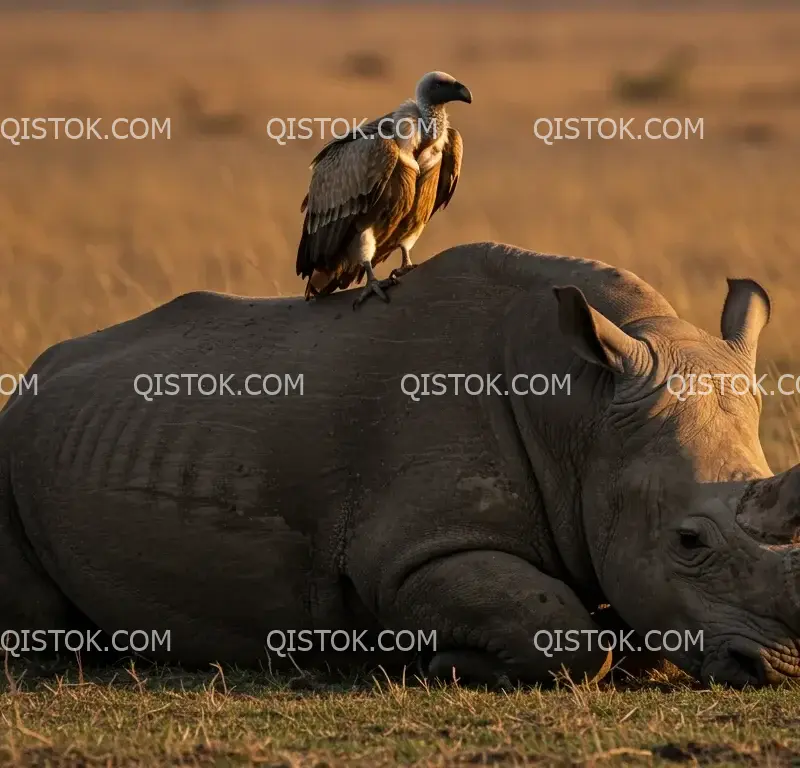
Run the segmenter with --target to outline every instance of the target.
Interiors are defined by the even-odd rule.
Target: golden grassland
[[[420,73],[437,67],[452,72],[473,89],[474,105],[455,105],[451,115],[466,141],[463,175],[453,205],[433,222],[414,251],[418,261],[454,244],[492,238],[537,250],[594,258],[634,270],[666,295],[681,314],[715,332],[727,276],[751,276],[764,281],[775,300],[775,320],[763,339],[760,370],[799,373],[793,281],[800,249],[798,130],[800,119],[800,15],[795,13],[549,13],[431,8],[409,38],[397,40],[409,10],[271,10],[218,13],[7,14],[0,25],[0,94],[4,117],[63,116],[103,117],[106,130],[114,117],[171,118],[171,137],[140,141],[54,140],[0,143],[0,315],[3,329],[0,367],[20,372],[50,343],[132,317],[184,291],[201,288],[247,294],[292,295],[302,290],[293,268],[309,162],[323,138],[279,145],[265,135],[272,117],[374,117],[410,95]],[[640,133],[648,117],[704,118],[704,135],[676,141],[578,140],[547,146],[532,135],[537,117],[634,117]],[[643,103],[615,98],[614,83],[628,73],[646,75],[680,46],[691,46],[696,61],[673,96]],[[793,463],[797,404],[794,397],[767,398],[762,437],[775,470]]]
[[[265,135],[272,117],[374,117],[410,95],[420,73],[437,67],[452,72],[472,88],[474,105],[455,104],[450,114],[466,140],[463,174],[453,205],[433,222],[414,251],[417,261],[455,244],[492,238],[541,251],[595,258],[634,270],[666,295],[680,313],[715,333],[727,276],[752,276],[765,282],[777,308],[761,348],[761,370],[800,373],[794,306],[794,277],[799,251],[800,14],[785,12],[538,13],[479,9],[455,11],[451,8],[425,10],[425,22],[398,41],[412,10],[270,10],[218,13],[6,14],[0,27],[0,103],[5,116],[104,116],[106,133],[113,117],[171,118],[171,137],[140,141],[0,141],[0,315],[3,329],[0,365],[4,371],[22,371],[48,344],[129,318],[184,291],[201,288],[247,294],[293,295],[303,288],[293,269],[309,162],[323,140],[291,141],[282,147]],[[558,116],[635,118],[640,134],[647,117],[704,118],[704,134],[683,140],[560,141],[548,147],[532,135],[536,118]],[[682,45],[691,47],[696,61],[673,96],[645,103],[615,99],[615,83],[629,74],[645,76]],[[767,397],[762,437],[775,470],[791,464],[797,454],[792,430],[798,405],[792,397]]]
[[[293,269],[309,163],[323,140],[276,143],[265,135],[270,117],[375,117],[411,95],[418,76],[433,68],[448,70],[471,87],[475,103],[450,110],[466,142],[463,176],[451,207],[433,221],[414,251],[417,261],[455,244],[491,239],[534,249],[602,260],[633,270],[665,294],[683,316],[716,333],[727,276],[754,276],[770,289],[776,312],[762,339],[759,372],[800,374],[800,326],[795,317],[795,276],[800,258],[800,13],[535,13],[451,8],[425,10],[425,21],[398,40],[414,10],[273,10],[217,13],[16,14],[0,17],[0,117],[69,116],[171,119],[171,137],[142,141],[28,141],[17,147],[0,140],[0,372],[22,372],[48,344],[129,318],[190,289],[206,289],[256,295],[295,295],[303,288]],[[68,678],[22,679],[11,670],[0,703],[0,762],[38,765],[271,764],[407,763],[582,764],[682,761],[785,765],[798,757],[796,693],[696,691],[679,682],[645,682],[643,690],[569,686],[556,693],[498,694],[390,686],[301,691],[229,671],[217,677],[187,677],[160,670],[108,678],[78,679],[73,668]],[[562,141],[548,147],[532,135],[537,117],[634,117],[640,130],[648,117],[704,118],[704,135],[676,141]],[[774,470],[796,462],[800,399],[766,397],[761,437]],[[689,45],[695,64],[686,72],[661,69],[660,61]]]

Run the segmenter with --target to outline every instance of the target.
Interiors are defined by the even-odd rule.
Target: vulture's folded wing
[[[379,200],[398,162],[399,148],[394,140],[368,135],[360,135],[356,138],[338,139],[330,143],[317,155],[312,164],[312,179],[303,205],[306,215],[297,261],[297,274],[307,276],[317,269],[332,270],[336,265],[334,260],[345,256],[342,252],[357,217],[369,211]]]
[[[306,229],[312,234],[321,227],[339,219],[365,212],[378,200],[398,161],[399,151],[395,141],[376,138],[361,138],[341,143],[331,149],[315,164],[309,189],[307,206],[308,218]]]
[[[436,199],[431,215],[441,208],[446,208],[454,193],[459,179],[463,153],[463,142],[459,133],[455,128],[449,127],[447,140],[442,153]]]

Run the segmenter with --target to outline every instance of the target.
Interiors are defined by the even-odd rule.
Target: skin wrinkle
[[[716,554],[713,550],[709,549],[709,551],[702,555],[698,554],[694,559],[690,560],[676,553],[675,556],[679,563],[679,567],[685,568],[685,571],[676,570],[676,573],[685,577],[685,580],[688,584],[695,575],[698,568],[704,567],[707,571],[711,570]]]
[[[578,529],[579,541],[585,541],[585,531],[584,516],[582,507],[583,491],[583,473],[574,463],[562,464],[553,453],[548,451],[549,465],[556,468],[563,468],[562,475],[566,480],[571,479],[575,486],[575,499],[571,515],[567,513],[567,504],[563,505],[562,514],[557,514],[558,510],[553,510],[553,514],[545,515],[547,528],[554,543],[554,549],[557,554],[564,573],[571,577],[564,581],[573,589],[580,590],[581,586],[580,582],[570,570],[567,559],[556,544],[559,538],[553,520],[558,519],[565,521],[562,525],[566,525],[566,521],[574,521]],[[544,440],[545,446],[556,445],[555,440]],[[586,556],[591,562],[591,553],[587,548]]]
[[[530,456],[525,449],[524,438],[519,424],[514,416],[513,406],[507,397],[499,401],[499,406],[506,417],[506,423],[510,425],[517,454],[521,459],[527,475],[531,479],[535,489],[535,494],[534,498],[539,500],[540,505],[542,496],[541,487],[533,467]],[[548,543],[550,550],[556,552],[559,563],[559,571],[566,573],[567,568],[555,543],[555,538],[550,519],[548,515],[542,515],[544,526],[548,534]],[[538,552],[540,559],[543,553]],[[540,548],[535,545],[536,550]]]
[[[674,374],[679,374],[686,378],[691,374],[728,373],[745,375],[749,378],[754,372],[754,367],[749,359],[745,357],[747,365],[739,366],[737,362],[741,355],[733,355],[733,362],[732,371],[716,371],[694,370],[687,367],[682,370],[678,362],[682,356],[678,350],[698,346],[698,340],[684,337],[678,339],[661,337],[659,339],[671,360],[670,368]],[[728,405],[728,401],[722,394],[723,384],[717,379],[712,377],[710,382],[711,390],[715,396],[716,405],[729,414],[734,414]],[[749,393],[751,397],[755,399],[760,414],[762,405],[760,392],[756,387],[755,392]],[[701,346],[708,346],[716,340],[704,333],[699,340]]]
[[[690,441],[704,432],[707,427],[715,421],[715,415],[713,411],[709,410],[706,415],[701,421],[697,422],[696,427],[692,430],[689,431],[687,436]]]
[[[655,431],[650,439],[656,444],[664,437],[664,432],[668,427],[671,421],[671,417],[666,417],[661,420]],[[633,419],[635,414],[631,413],[628,418]],[[619,426],[617,423],[615,426]]]
[[[711,622],[712,626],[717,625],[724,627],[724,631],[717,634],[712,634],[712,642],[708,644],[712,652],[718,649],[726,643],[740,638],[744,638],[756,644],[761,648],[772,651],[784,652],[779,649],[787,649],[790,658],[794,658],[800,661],[800,653],[795,649],[793,654],[792,649],[769,640],[766,634],[758,628],[753,628],[746,626],[737,626],[735,635],[730,629],[731,625],[729,624],[724,625],[719,622]]]
[[[513,422],[523,448],[527,445],[526,436],[531,430],[531,424],[535,425],[535,454],[545,457],[546,461],[538,463],[540,467],[539,473],[533,471],[530,447],[526,451],[541,501],[544,497],[542,486],[565,487],[580,482],[584,471],[571,461],[565,465],[565,457],[579,456],[581,451],[568,451],[557,454],[553,451],[559,444],[559,433],[555,428],[552,436],[548,437],[550,428],[547,420],[539,418],[532,412],[529,399],[512,396],[509,401]],[[573,561],[562,551],[555,521],[560,519],[562,528],[582,519],[580,488],[576,488],[572,510],[568,509],[566,503],[560,508],[549,509],[547,514],[542,514],[541,518],[551,541],[551,551],[555,556],[554,571],[570,585],[581,581],[572,571],[570,565]],[[606,387],[608,379],[597,375],[596,368],[577,358],[577,371],[576,378],[579,387],[588,375],[593,387]],[[518,350],[509,343],[503,352],[504,368],[507,373],[514,373],[526,367],[518,358]],[[514,300],[504,314],[504,320],[513,319],[513,311],[530,306],[529,297],[524,296]],[[557,473],[560,479],[540,475],[542,465],[550,472]],[[576,435],[577,428],[570,431],[573,439]],[[590,556],[587,548],[586,561],[590,564]],[[556,497],[553,503],[560,504],[560,497]],[[568,373],[573,373],[571,364]]]
[[[611,546],[615,539],[620,520],[622,515],[622,511],[625,500],[619,497],[617,503],[611,506],[611,517],[606,519],[606,529],[608,533],[596,546],[597,553],[599,556],[598,570],[599,580],[601,584],[605,583],[605,576],[608,566],[607,562]],[[620,483],[614,482],[613,487],[620,488]],[[648,482],[647,478],[644,478],[644,483]]]
[[[625,426],[629,417],[633,422],[640,414],[638,409],[645,407],[648,400],[657,403],[660,395],[667,384],[666,376],[663,382],[653,385],[656,379],[660,361],[657,353],[648,340],[644,340],[651,354],[653,372],[642,382],[638,391],[645,391],[640,397],[629,398],[624,396],[618,401],[612,400],[609,410],[612,415],[612,422],[615,427]],[[663,409],[657,411],[652,415],[659,416],[670,404],[666,403]]]
[[[673,413],[666,415],[662,423],[662,430],[667,428],[670,422],[674,422],[683,417],[684,422],[692,421],[684,416],[685,411],[697,403],[691,400],[682,402],[673,397],[670,402],[666,403],[663,409],[653,412],[652,416],[660,416],[672,403]],[[686,439],[691,440],[699,435],[710,424],[715,420],[716,416],[713,406],[703,399],[700,403],[704,406],[702,410],[703,415],[694,430],[687,434]],[[674,363],[675,357],[674,353],[668,356],[673,358],[669,373],[654,391],[641,398],[638,402],[642,404],[648,396],[652,396],[656,401],[661,390],[667,386],[668,379],[673,373],[677,367]],[[713,380],[715,384],[713,390],[716,396],[714,400],[718,402],[722,400],[720,391],[716,385],[716,380]],[[679,375],[686,377],[689,375],[689,369],[685,368]],[[732,415],[733,410],[726,407],[721,409]],[[624,426],[626,421],[622,420],[619,422]],[[657,354],[653,356],[657,360]]]

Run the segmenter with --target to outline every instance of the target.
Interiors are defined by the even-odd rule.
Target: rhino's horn
[[[741,499],[737,511],[736,519],[743,529],[755,538],[769,544],[781,544],[800,543],[800,464],[787,471],[775,476],[751,481]]]

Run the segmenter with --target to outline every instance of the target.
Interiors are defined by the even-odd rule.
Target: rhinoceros
[[[653,632],[704,633],[702,642],[664,650],[663,655],[695,677],[737,685],[773,683],[800,675],[800,549],[793,536],[799,521],[800,468],[773,476],[758,440],[761,394],[755,387],[740,395],[719,385],[724,376],[754,375],[757,340],[771,313],[768,295],[753,279],[729,280],[719,339],[679,318],[667,300],[635,274],[599,262],[537,253],[502,244],[480,243],[449,248],[418,267],[389,304],[352,312],[346,293],[308,306],[299,298],[254,299],[207,292],[191,292],[125,323],[54,345],[37,358],[25,377],[37,385],[13,396],[0,415],[0,629],[83,629],[170,632],[170,644],[144,653],[169,662],[318,666],[403,663],[418,659],[425,675],[475,682],[546,682],[565,669],[574,677],[596,674],[608,660],[607,648],[588,640],[604,626],[596,607],[608,603],[618,624],[641,637]],[[421,649],[359,643],[335,650],[316,641],[333,630],[357,633],[426,632],[436,640]],[[674,376],[714,375],[710,395],[676,396]],[[311,632],[315,642],[282,653],[274,632]],[[202,394],[189,386],[200,375],[227,380]],[[542,632],[565,639],[568,631],[581,642],[546,644]],[[168,391],[167,374],[183,378]]]

